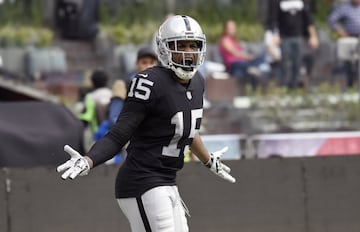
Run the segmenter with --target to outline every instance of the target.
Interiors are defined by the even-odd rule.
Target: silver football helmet
[[[192,78],[198,69],[203,63],[205,58],[206,50],[206,38],[200,26],[197,21],[192,18],[188,16],[177,15],[169,18],[160,26],[156,39],[158,49],[159,59],[162,65],[174,71],[179,78],[184,80],[188,80]],[[192,41],[196,42],[198,46],[198,50],[189,52],[185,51],[181,51],[177,50],[177,42],[185,40]],[[182,62],[178,63],[173,60],[173,53],[181,53],[183,58]],[[197,60],[191,61],[184,58],[186,53],[196,54]],[[171,43],[174,43],[173,49],[169,48]]]

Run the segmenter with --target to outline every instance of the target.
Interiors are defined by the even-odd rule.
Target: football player
[[[214,173],[229,182],[234,183],[236,179],[230,175],[230,168],[223,164],[219,158],[227,149],[209,153],[203,144],[198,132],[200,127],[203,110],[204,79],[197,72],[198,68],[204,61],[206,49],[206,39],[198,22],[188,16],[177,15],[167,19],[159,28],[157,36],[158,53],[161,65],[150,68],[137,74],[132,80],[124,106],[116,123],[106,136],[97,141],[84,157],[67,145],[63,148],[72,158],[56,168],[58,172],[64,172],[61,177],[73,179],[79,175],[87,175],[91,169],[103,163],[117,154],[129,140],[128,155],[118,172],[115,187],[118,204],[128,219],[133,232],[164,231],[189,231],[185,214],[187,209],[180,197],[176,183],[176,173],[184,166],[184,153],[189,149],[197,156],[200,161]]]

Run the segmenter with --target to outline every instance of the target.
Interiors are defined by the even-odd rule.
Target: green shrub
[[[149,43],[152,39],[157,30],[158,26],[156,22],[149,22],[145,25],[137,23],[128,26],[124,24],[110,25],[103,25],[102,28],[113,40],[117,44],[125,44],[129,43],[136,44]],[[263,27],[259,24],[242,24],[238,26],[238,36],[241,40],[248,41],[257,41],[263,39]],[[216,43],[221,36],[222,32],[223,23],[219,23],[215,24],[204,24],[202,27],[205,34],[207,38],[208,43]]]
[[[111,37],[115,44],[119,45],[123,44],[127,44],[129,43],[138,45],[139,44],[146,43],[150,43],[157,29],[157,25],[154,24],[156,23],[147,23],[146,25],[142,25],[138,23],[136,23],[130,26],[127,26],[123,24],[111,25],[104,25],[101,27],[103,31],[109,35]]]
[[[0,28],[0,46],[4,47],[9,46],[23,46],[32,45],[41,47],[45,47],[50,45],[53,39],[54,33],[50,30],[46,28],[42,28],[38,27],[38,28],[26,26],[21,26],[7,25]]]

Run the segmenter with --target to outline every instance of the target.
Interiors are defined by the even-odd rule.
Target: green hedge
[[[157,0],[158,1],[146,0],[122,0],[121,3],[111,0],[102,0],[100,11],[102,29],[113,37],[114,41],[118,44],[131,43],[137,44],[150,41],[158,26],[168,12],[172,12],[176,14],[184,14],[189,15],[197,19],[201,24],[208,39],[209,43],[215,43],[222,33],[222,25],[228,19],[233,19],[237,22],[239,37],[246,41],[262,40],[263,36],[262,22],[266,11],[265,3],[269,0],[203,0],[181,1]],[[0,44],[26,44],[31,42],[35,38],[36,43],[43,45],[49,44],[49,40],[52,36],[48,29],[43,28],[43,19],[44,9],[42,9],[45,0],[33,0],[29,1],[5,1],[0,6]],[[316,0],[316,17],[317,24],[321,27],[326,27],[325,22],[331,8],[332,1],[326,0]],[[11,29],[16,25],[22,25],[17,28]]]
[[[123,0],[118,2],[113,0],[101,0],[100,3],[101,20],[103,24],[116,24],[120,23],[128,26],[137,23],[143,24],[151,21],[160,22],[169,11],[178,14],[185,14],[190,15],[196,18],[201,22],[207,24],[212,24],[225,21],[227,19],[233,19],[242,23],[259,23],[263,20],[266,9],[266,3],[270,0],[190,0],[186,1],[164,0]],[[54,0],[29,0],[15,1],[5,0],[0,6],[0,25],[5,25],[9,23],[30,25],[35,26],[40,26],[44,23],[43,20],[45,13],[44,5],[46,1],[56,1]],[[326,0],[310,0],[316,2],[316,20],[324,22],[330,11],[334,1]]]
[[[43,27],[18,26],[17,26],[15,25],[8,25],[0,27],[0,47],[15,46],[21,46],[19,47],[30,45],[42,47],[45,47],[50,45],[53,39],[54,35],[53,31],[47,28]]]
[[[150,22],[145,25],[138,23],[128,26],[123,24],[111,25],[103,25],[102,28],[113,40],[117,44],[124,44],[131,43],[136,44],[147,43],[151,42],[153,37],[156,32],[159,25],[154,22]],[[238,35],[242,40],[247,41],[255,41],[263,39],[263,27],[259,24],[239,24],[238,27]],[[212,24],[213,25],[206,24],[202,25],[203,30],[207,37],[208,43],[216,43],[220,37],[222,33],[222,29],[223,25],[222,23]]]
[[[305,109],[314,109],[314,114],[310,117],[317,120],[322,119],[333,119],[341,117],[341,118],[355,123],[353,126],[359,122],[360,118],[360,109],[358,89],[354,87],[349,89],[344,93],[339,85],[332,85],[328,82],[324,82],[318,86],[313,92],[305,89],[290,90],[286,88],[277,87],[273,82],[267,87],[272,90],[265,93],[263,93],[259,90],[255,93],[249,95],[251,102],[251,109],[256,111],[260,109],[267,113],[268,118],[276,116],[280,122],[287,122],[287,116],[282,115],[282,111],[293,111],[295,117],[297,110]],[[318,110],[320,109],[327,109],[325,110]]]

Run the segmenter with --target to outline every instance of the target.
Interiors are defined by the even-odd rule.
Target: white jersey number
[[[175,133],[168,146],[164,146],[162,150],[162,155],[166,156],[175,157],[179,157],[180,155],[181,149],[177,147],[179,141],[182,137],[184,133],[184,121],[183,112],[178,112],[171,118],[171,123],[175,125]],[[193,138],[195,136],[196,132],[199,128],[196,128],[196,120],[202,117],[203,109],[195,109],[191,111],[191,126],[189,136],[189,138]]]
[[[154,83],[152,81],[145,79],[134,78],[132,81],[128,95],[129,97],[133,97],[144,100],[148,100],[150,96],[151,93],[150,86],[153,86]]]

